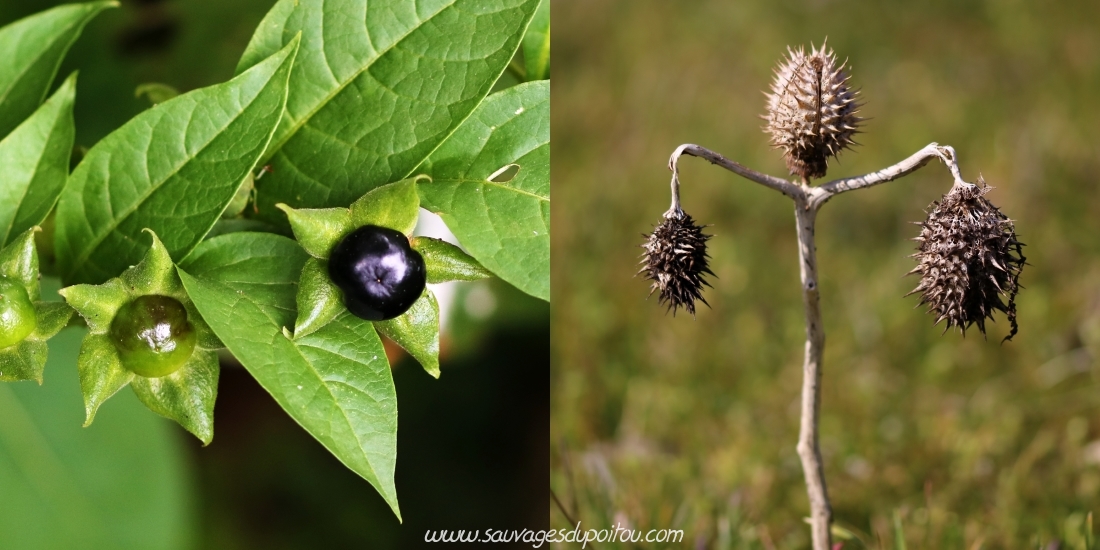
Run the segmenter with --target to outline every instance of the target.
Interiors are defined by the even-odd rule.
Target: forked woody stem
[[[799,247],[799,262],[805,314],[806,338],[804,356],[800,427],[797,451],[800,458],[811,508],[813,550],[831,550],[831,533],[832,515],[819,444],[819,422],[825,336],[821,317],[816,259],[815,226],[817,212],[823,204],[838,194],[896,180],[921,168],[935,157],[947,164],[956,185],[971,185],[962,180],[953,147],[931,143],[904,160],[881,170],[860,176],[837,179],[819,186],[810,186],[805,178],[797,183],[755,171],[699,145],[685,143],[675,150],[669,160],[669,167],[672,172],[672,211],[680,212],[678,162],[683,155],[697,156],[734,173],[790,197],[794,201]]]

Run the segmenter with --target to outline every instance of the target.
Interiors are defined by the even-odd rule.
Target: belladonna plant
[[[865,175],[811,185],[811,179],[824,177],[830,159],[855,144],[852,137],[860,131],[858,91],[852,90],[844,64],[838,64],[834,53],[823,44],[821,48],[792,50],[780,64],[768,96],[765,128],[775,148],[781,149],[794,182],[760,173],[696,144],[681,144],[670,157],[672,205],[644,244],[641,273],[652,281],[651,292],[659,292],[659,300],[674,312],[681,307],[695,315],[695,301],[703,301],[704,276],[712,274],[707,266],[706,235],[680,207],[678,161],[685,155],[701,157],[736,174],[784,194],[794,202],[806,331],[798,454],[801,460],[810,503],[813,549],[830,550],[831,510],[818,440],[824,334],[820,306],[815,241],[815,221],[820,207],[837,195],[898,179],[939,158],[948,168],[954,183],[946,195],[932,204],[918,236],[917,266],[909,273],[921,276],[912,292],[944,328],[958,327],[962,332],[974,324],[985,335],[985,323],[997,310],[1006,314],[1012,327],[1006,341],[1017,333],[1015,297],[1025,259],[1013,225],[985,196],[991,189],[980,176],[975,184],[963,181],[954,148],[931,143],[899,163]]]

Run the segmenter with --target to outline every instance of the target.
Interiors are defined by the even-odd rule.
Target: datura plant
[[[921,276],[914,291],[938,323],[964,331],[974,325],[985,335],[985,322],[999,312],[1006,314],[1012,328],[1004,340],[1010,340],[1018,331],[1016,305],[1020,274],[1026,261],[1012,221],[986,198],[991,189],[980,176],[973,184],[963,180],[953,147],[932,143],[901,162],[869,174],[812,185],[810,180],[825,177],[831,160],[857,143],[853,139],[862,129],[859,92],[852,88],[846,63],[838,63],[835,53],[824,44],[819,48],[790,50],[777,67],[763,118],[773,146],[781,151],[793,181],[757,172],[697,144],[683,144],[670,157],[672,204],[660,223],[646,238],[639,273],[651,281],[651,290],[674,313],[680,307],[695,315],[697,302],[707,303],[702,295],[710,274],[706,244],[709,237],[681,207],[678,162],[683,155],[700,157],[752,181],[782,193],[794,202],[806,327],[806,340],[798,451],[810,500],[813,549],[830,550],[832,513],[827,491],[818,436],[824,333],[820,308],[814,224],[820,207],[837,195],[901,178],[937,158],[947,166],[953,179],[949,192],[931,205],[918,237],[917,266],[909,273]]]
[[[86,150],[73,170],[75,73],[53,88],[59,65],[85,24],[116,1],[63,5],[0,27],[0,101],[0,381],[42,380],[66,372],[44,372],[48,339],[69,324],[86,330],[75,370],[83,393],[86,426],[117,391],[128,385],[149,409],[177,422],[207,445],[212,442],[221,355],[238,361],[292,418],[346,465],[373,485],[400,519],[394,476],[397,447],[397,399],[383,337],[405,349],[432,377],[439,377],[439,307],[430,284],[497,277],[526,293],[549,302],[549,134],[549,0],[457,0],[428,6],[400,0],[278,0],[258,26],[229,81],[181,93],[167,84],[148,84],[137,90],[154,104]],[[459,245],[413,233],[423,209],[440,215]],[[62,296],[41,298],[37,245],[44,250],[43,275]]]

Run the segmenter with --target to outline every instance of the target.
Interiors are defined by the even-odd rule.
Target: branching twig
[[[932,143],[906,159],[890,167],[862,176],[838,179],[813,188],[804,178],[800,184],[757,172],[708,149],[694,144],[682,144],[672,154],[668,165],[672,173],[672,212],[680,212],[678,162],[682,155],[698,156],[745,178],[780,192],[794,200],[799,244],[800,271],[805,312],[806,332],[799,440],[797,450],[802,465],[810,503],[813,546],[814,550],[830,550],[832,513],[824,473],[819,444],[819,427],[822,363],[825,340],[819,302],[819,286],[816,265],[815,226],[817,212],[823,204],[834,196],[851,190],[862,189],[897,179],[917,170],[934,158],[939,158],[948,166],[956,185],[969,185],[962,179],[953,148]]]
[[[954,149],[950,146],[941,146],[936,143],[931,143],[904,160],[884,169],[865,175],[834,180],[814,188],[813,199],[816,208],[836,195],[849,191],[869,187],[898,179],[915,171],[927,164],[933,158],[939,158],[947,165],[956,183],[965,183],[962,179],[958,166]]]
[[[678,209],[679,203],[678,161],[683,154],[700,157],[752,181],[780,192],[792,198],[801,196],[802,190],[799,186],[786,180],[752,170],[713,151],[695,144],[683,144],[674,151],[669,160],[669,168],[673,173],[672,185],[673,189],[673,206]]]

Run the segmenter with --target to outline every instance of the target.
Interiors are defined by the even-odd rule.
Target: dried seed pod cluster
[[[1010,340],[1017,332],[1015,297],[1020,287],[1018,281],[1026,259],[1022,253],[1023,244],[1016,237],[1013,222],[983,196],[992,189],[979,177],[977,184],[955,185],[949,193],[933,204],[917,239],[919,253],[912,255],[919,263],[910,273],[921,274],[920,284],[909,294],[921,293],[921,304],[928,304],[930,313],[937,315],[936,323],[947,321],[946,329],[956,325],[963,330],[976,323],[980,331],[985,334],[985,320],[993,318],[994,310],[1006,313],[1011,325],[1011,332],[1004,340]]]
[[[808,56],[801,47],[796,51],[788,48],[789,58],[782,61],[775,71],[775,79],[768,97],[767,114],[763,117],[767,122],[766,130],[772,135],[771,144],[782,150],[790,173],[808,178],[820,178],[826,174],[828,159],[854,144],[853,138],[862,119],[856,115],[860,106],[857,102],[858,91],[851,89],[844,64],[837,65],[835,54],[823,44],[821,49],[812,48]]]
[[[696,226],[692,218],[681,211],[675,210],[665,213],[665,218],[647,238],[647,242],[642,246],[645,250],[641,263],[643,267],[637,272],[652,280],[650,295],[659,290],[659,302],[665,305],[675,314],[677,307],[683,307],[694,316],[696,300],[707,303],[701,296],[703,285],[710,286],[703,278],[705,274],[714,275],[708,267],[708,256],[706,250],[706,241],[712,237],[703,233],[701,226]]]

